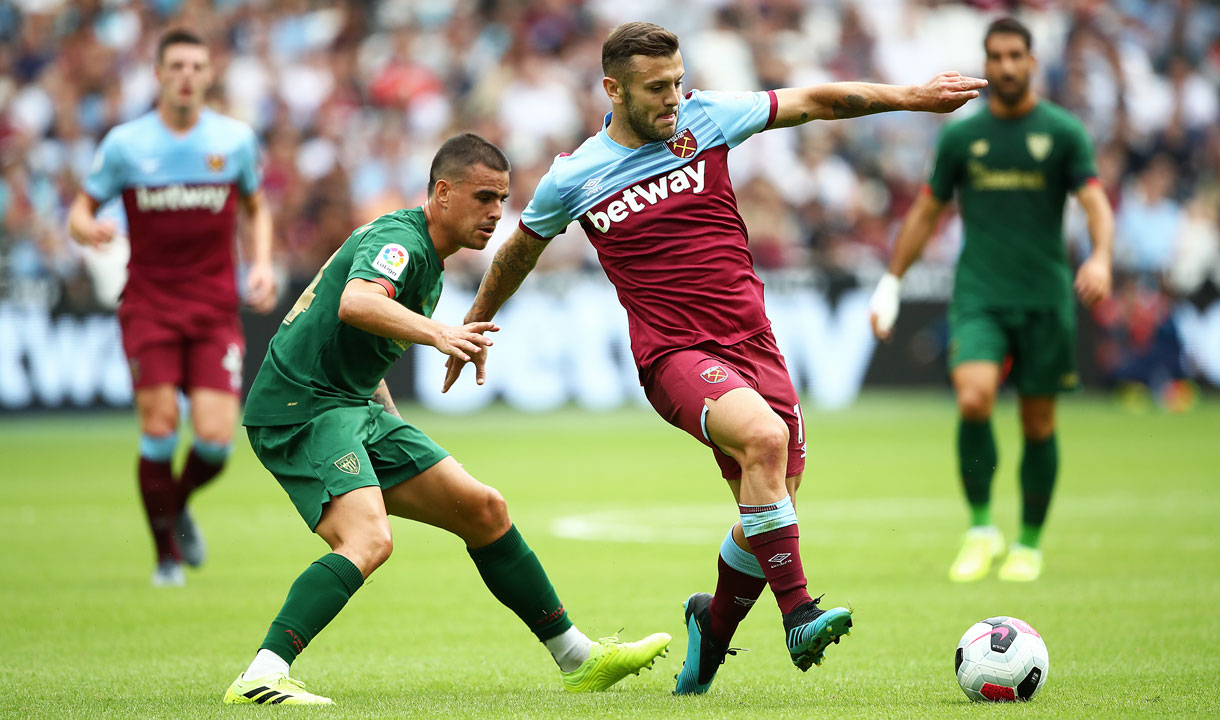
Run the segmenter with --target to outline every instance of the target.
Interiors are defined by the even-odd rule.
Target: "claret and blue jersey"
[[[708,341],[729,345],[768,329],[761,282],[753,272],[745,225],[740,217],[727,168],[727,152],[752,135],[769,127],[775,118],[778,103],[774,92],[734,93],[691,91],[679,102],[676,133],[667,141],[649,143],[634,149],[617,144],[603,129],[570,154],[558,156],[536,190],[520,221],[523,232],[547,240],[561,233],[572,220],[581,222],[626,310],[636,362],[642,370],[667,351]]]
[[[237,196],[256,193],[260,184],[257,141],[252,129],[238,121],[205,109],[194,127],[181,136],[169,130],[155,110],[112,129],[101,142],[93,168],[83,184],[84,191],[101,205],[115,196],[123,198],[131,244],[128,284],[124,291],[124,304],[137,303],[153,311],[166,306],[204,312],[236,312],[238,300],[235,284],[234,238],[237,218]]]

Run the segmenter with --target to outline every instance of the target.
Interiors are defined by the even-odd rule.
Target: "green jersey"
[[[1080,121],[1061,107],[1041,100],[1029,114],[1019,118],[996,118],[987,109],[947,126],[941,133],[934,167],[929,183],[932,194],[941,201],[949,201],[956,187],[965,231],[964,243],[958,263],[952,302],[959,307],[984,309],[1062,307],[1071,303],[1071,276],[1062,230],[1066,194],[1077,190],[1097,174],[1092,146]]]
[[[411,343],[375,335],[342,322],[338,316],[339,300],[348,281],[357,277],[381,284],[393,299],[414,312],[430,317],[443,288],[443,265],[430,239],[421,207],[389,213],[357,229],[329,259],[290,310],[272,340],[249,393],[243,423],[248,426],[301,424],[331,408],[366,406],[386,372]]]

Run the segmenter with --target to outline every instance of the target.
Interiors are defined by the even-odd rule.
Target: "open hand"
[[[985,79],[963,76],[955,71],[947,71],[936,75],[927,83],[915,89],[915,97],[911,110],[939,113],[946,113],[954,111],[970,100],[978,97],[982,88],[986,87],[988,83]]]
[[[485,365],[487,354],[486,350],[494,343],[483,333],[499,331],[499,327],[492,322],[472,322],[459,327],[445,327],[435,345],[440,351],[448,355],[446,379],[442,391],[447,391],[460,374],[464,363],[473,361],[476,367],[476,382],[481,385],[485,379]]]

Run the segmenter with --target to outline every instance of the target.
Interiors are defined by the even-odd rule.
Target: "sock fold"
[[[785,496],[782,500],[772,504],[760,506],[739,505],[743,530],[753,553],[762,570],[782,612],[786,614],[811,598],[806,589],[806,581],[799,550],[799,533],[796,514],[789,497]]]

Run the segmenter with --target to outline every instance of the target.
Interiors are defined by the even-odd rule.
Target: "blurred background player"
[[[203,107],[205,95],[214,80],[208,49],[199,37],[187,30],[170,30],[157,45],[156,77],[161,89],[155,110],[111,130],[98,148],[94,164],[68,214],[69,233],[80,243],[94,248],[107,244],[115,234],[114,222],[95,218],[98,207],[121,194],[127,218],[131,249],[127,280],[119,310],[124,347],[130,366],[140,427],[138,482],[157,551],[153,585],[184,585],[182,562],[198,567],[205,557],[203,539],[186,508],[188,495],[217,476],[229,455],[242,385],[243,337],[239,320],[234,241],[239,204],[250,218],[251,252],[244,299],[261,314],[274,306],[276,285],[271,264],[272,220],[259,187],[257,140],[250,127]],[[178,439],[179,389],[188,397],[194,441],[181,472],[175,475],[171,465]]]
[[[668,647],[670,636],[660,632],[635,643],[619,643],[615,637],[593,642],[573,625],[539,561],[511,521],[502,495],[470,476],[458,462],[420,430],[403,421],[387,391],[384,374],[412,343],[428,345],[464,362],[474,358],[481,384],[491,321],[448,327],[430,318],[442,291],[444,260],[462,248],[483,250],[493,233],[509,191],[509,161],[498,147],[470,133],[451,138],[437,152],[430,171],[432,191],[423,206],[390,213],[356,229],[321,269],[283,321],[252,384],[244,420],[255,453],[288,494],[305,522],[333,548],[299,575],[250,667],[236,679],[224,696],[225,704],[330,704],[330,699],[306,692],[302,684],[288,676],[290,664],[343,607],[368,576],[389,558],[393,544],[388,514],[436,526],[461,537],[490,592],[523,621],[554,656],[567,691],[602,691],[627,675],[649,666]]]
[[[990,419],[1006,361],[1011,358],[1011,377],[1019,395],[1024,448],[1020,469],[1022,496],[1021,531],[999,572],[1001,580],[1034,581],[1043,568],[1039,543],[1059,465],[1055,423],[1056,394],[1078,386],[1075,353],[1075,315],[1071,274],[1062,229],[1067,194],[1074,194],[1086,214],[1093,249],[1076,274],[1075,292],[1086,306],[1092,306],[1110,294],[1114,215],[1098,179],[1092,145],[1081,123],[1061,107],[1039,98],[1030,85],[1035,66],[1029,30],[1016,19],[1002,18],[991,23],[984,38],[985,71],[990,91],[986,109],[943,129],[929,184],[913,205],[899,231],[890,265],[871,301],[872,323],[878,338],[888,339],[898,312],[900,279],[920,255],[956,189],[966,232],[949,313],[950,330],[949,361],[960,415],[957,444],[960,473],[972,523],[948,575],[952,581],[967,582],[983,578],[1005,545],[990,513],[990,491],[998,456]]]
[[[572,153],[561,154],[542,178],[515,231],[495,255],[465,322],[489,322],[536,264],[549,241],[576,219],[583,226],[628,316],[633,354],[648,398],[660,416],[710,447],[737,503],[740,518],[722,542],[716,594],[695,593],[684,603],[689,645],[676,694],[706,693],[737,627],[767,584],[779,602],[790,659],[802,671],[822,662],[824,650],[851,628],[850,612],[842,607],[824,611],[807,591],[793,500],[804,470],[805,440],[799,400],[773,336],[727,168],[727,151],[760,131],[823,119],[849,118],[896,110],[949,112],[976,96],[984,81],[944,72],[922,86],[837,83],[765,92],[725,93],[682,90],[685,71],[676,35],[653,23],[630,22],[613,29],[602,46],[603,87],[613,106],[598,132]],[[456,380],[466,360],[450,356],[445,390]]]

